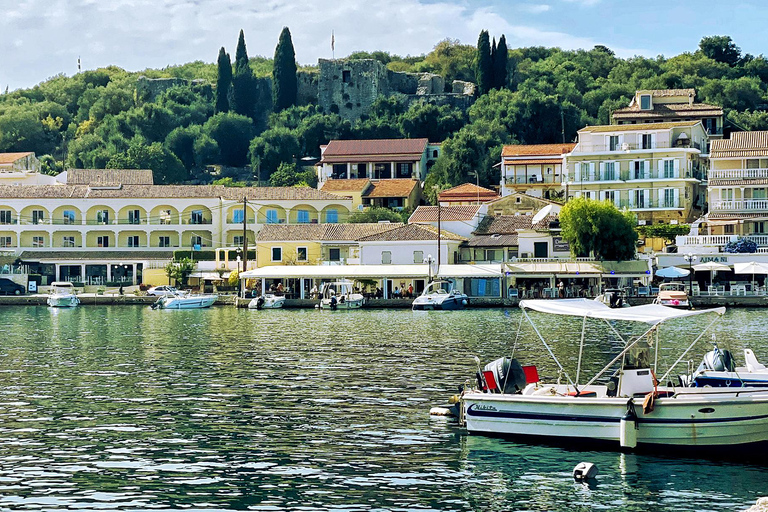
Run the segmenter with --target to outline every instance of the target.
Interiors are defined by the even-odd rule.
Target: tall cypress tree
[[[290,32],[288,27],[284,27],[281,32],[274,56],[273,67],[273,96],[274,110],[277,112],[296,104],[297,100],[297,91],[298,87],[297,78],[297,70],[295,58],[295,53]]]
[[[219,52],[217,64],[218,72],[216,93],[215,102],[215,112],[229,112],[229,95],[232,82],[232,69],[230,57],[222,46]]]
[[[482,30],[479,36],[477,46],[477,51],[475,59],[475,71],[479,94],[482,95],[487,93],[491,88],[493,84],[493,68],[491,58],[491,48],[489,34],[487,30]]]
[[[490,89],[496,89],[496,79],[495,75],[496,61],[496,41],[494,36],[491,42],[491,49],[490,53],[491,59],[491,78]]]
[[[508,66],[508,50],[505,35],[502,35],[499,40],[495,50],[493,63],[494,67],[494,87],[501,90],[507,86]]]
[[[250,67],[245,43],[243,30],[241,29],[236,51],[235,66],[232,81],[232,88],[231,109],[238,114],[247,116],[253,118],[255,114],[255,107],[257,92],[256,81],[252,70]]]

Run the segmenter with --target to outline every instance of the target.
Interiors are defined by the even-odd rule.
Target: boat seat
[[[526,384],[534,384],[540,382],[540,380],[537,369],[536,365],[528,365],[522,367],[525,375],[526,380]]]
[[[749,372],[753,372],[765,370],[766,366],[758,362],[756,357],[751,349],[745,349],[744,352],[745,356],[746,366]]]
[[[486,383],[487,390],[493,392],[497,390],[498,386],[495,379],[493,371],[483,371],[483,377]]]

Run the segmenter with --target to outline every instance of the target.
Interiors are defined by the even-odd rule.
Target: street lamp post
[[[695,255],[690,252],[684,256],[685,261],[689,264],[689,296],[693,296],[692,289],[692,283],[693,271],[692,267],[693,263],[697,258]]]

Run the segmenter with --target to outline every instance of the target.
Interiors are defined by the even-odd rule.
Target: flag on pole
[[[332,51],[335,51],[335,38],[334,31],[332,31],[331,43],[331,47]]]

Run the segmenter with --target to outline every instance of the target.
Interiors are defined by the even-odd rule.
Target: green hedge
[[[174,260],[178,261],[184,258],[190,258],[197,261],[214,261],[216,258],[216,254],[214,250],[203,250],[199,251],[183,250],[176,250],[174,253]],[[248,260],[256,260],[256,250],[252,250],[248,249]],[[233,250],[229,251],[229,261],[235,261],[237,256],[237,252]],[[223,260],[224,256],[223,252],[222,252],[220,256]]]

